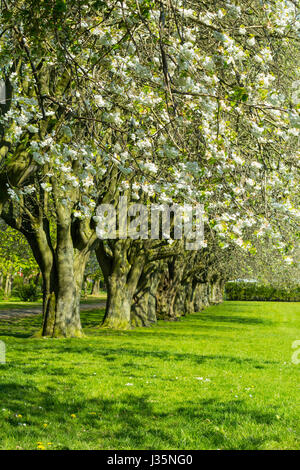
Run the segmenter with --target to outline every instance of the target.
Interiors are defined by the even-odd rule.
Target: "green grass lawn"
[[[0,300],[0,310],[19,309],[29,309],[33,307],[42,307],[42,298],[34,302],[22,301],[19,298],[13,297],[8,300]],[[89,304],[98,303],[106,299],[107,293],[101,290],[98,296],[92,296],[90,295],[85,298],[81,298],[81,304]]]
[[[40,327],[40,316],[18,320],[0,320],[0,339],[6,342],[8,362],[0,367],[0,449],[268,449],[300,449],[299,396],[300,365],[292,364],[292,342],[300,338],[300,303],[226,302],[174,323],[160,322],[156,327],[122,332],[104,331],[96,328],[104,311],[82,312],[82,319],[87,337],[83,339],[33,339],[29,337]]]
[[[42,305],[42,300],[39,300],[35,302],[28,302],[22,301],[18,298],[10,298],[10,300],[1,300],[0,303],[0,311],[2,310],[17,309],[29,309],[33,307],[38,307]]]

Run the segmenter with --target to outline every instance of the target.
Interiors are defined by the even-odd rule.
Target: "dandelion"
[[[76,414],[71,414],[71,418],[75,419],[76,418]]]

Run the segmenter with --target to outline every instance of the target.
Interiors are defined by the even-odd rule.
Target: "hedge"
[[[231,281],[226,283],[225,288],[225,299],[228,300],[262,301],[293,301],[295,302],[300,301],[300,286],[293,286],[289,287],[285,286],[280,287],[264,284],[266,285],[252,282],[235,282]]]

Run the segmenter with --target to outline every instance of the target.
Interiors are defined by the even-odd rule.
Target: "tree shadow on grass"
[[[37,315],[33,316],[20,318],[4,319],[0,318],[0,336],[12,337],[17,338],[24,339],[32,337],[32,335],[41,329],[42,323],[42,315]],[[83,311],[81,314],[81,319],[83,328],[88,330],[100,326],[103,319],[104,315],[104,309],[96,309],[89,311]]]
[[[86,329],[95,328],[100,326],[103,320],[105,312],[105,309],[94,309],[96,310],[82,311],[81,314],[81,319],[82,327]]]
[[[204,324],[205,318],[201,318],[201,323],[196,317],[196,321],[190,322],[192,321],[182,323],[178,322],[170,324],[164,324],[160,321],[157,326],[159,327],[158,329],[148,330],[148,334],[152,334],[165,335],[165,336],[169,335],[170,337],[177,333],[178,335],[183,336],[189,336],[196,331],[200,334],[204,331],[211,330],[215,332],[230,332],[234,330],[239,331],[241,327],[237,326],[229,325],[228,326],[215,324],[209,320]],[[145,331],[139,328],[135,330],[134,329],[132,334],[139,334]],[[172,324],[172,331],[169,331],[170,328],[163,328],[171,326]],[[168,332],[163,331],[166,329],[168,329]]]
[[[31,337],[34,333],[36,330],[29,331],[25,333],[26,332],[19,332],[8,330],[1,330],[0,334],[0,338],[3,337],[12,337],[18,339],[27,339]]]
[[[34,315],[36,316],[29,317],[9,319],[0,319],[0,336],[12,337],[17,338],[30,338],[35,332],[41,328],[42,322],[42,315]]]
[[[157,327],[147,329],[147,333],[144,328],[138,328],[128,332],[97,329],[96,333],[93,331],[94,336],[107,336],[113,335],[117,336],[129,334],[132,337],[140,337],[140,335],[154,335],[158,337],[166,337],[173,338],[187,336],[199,339],[204,338],[210,338],[209,334],[200,333],[203,328],[203,324],[206,322],[204,326],[205,330],[224,331],[230,332],[234,329],[239,330],[239,325],[271,325],[275,324],[270,319],[233,315],[218,315],[204,312],[191,315],[192,316],[183,317],[182,322],[171,323],[159,321]],[[0,336],[13,337],[22,339],[29,338],[41,328],[42,320],[42,315],[35,315],[35,316],[19,319],[0,319]],[[83,329],[89,334],[92,329],[97,328],[101,325],[104,315],[104,309],[96,309],[94,310],[81,312],[81,320]],[[168,332],[164,331],[165,328],[172,326],[172,332]],[[220,323],[231,324],[227,326],[215,324]],[[196,330],[199,331],[199,335],[192,333]],[[237,323],[237,326],[232,326]],[[186,317],[187,321],[184,321]]]
[[[177,353],[173,351],[163,351],[139,349],[121,346],[120,348],[114,348],[107,346],[105,350],[100,349],[96,350],[93,347],[80,345],[64,346],[62,343],[61,348],[61,354],[68,353],[89,354],[91,358],[94,358],[112,361],[114,357],[118,359],[123,355],[135,358],[160,359],[164,361],[175,362],[186,361],[190,363],[201,364],[212,361],[217,361],[219,366],[221,364],[233,363],[244,367],[264,368],[267,366],[277,364],[277,362],[268,360],[247,358],[228,355],[207,355],[188,353]]]
[[[82,400],[76,400],[72,398],[61,402],[61,396],[56,395],[57,389],[50,385],[47,392],[42,392],[35,386],[31,383],[26,386],[22,386],[14,383],[3,383],[0,388],[1,405],[6,410],[12,412],[7,416],[7,420],[11,426],[17,428],[18,422],[15,415],[22,415],[24,421],[27,417],[27,424],[32,426],[45,421],[67,426],[66,431],[70,431],[70,429],[74,423],[70,418],[73,413],[80,419],[80,425],[95,427],[99,430],[101,421],[105,419],[118,429],[114,433],[115,439],[133,439],[136,444],[142,445],[145,432],[145,419],[152,415],[155,417],[165,417],[166,413],[157,414],[153,412],[152,406],[148,401],[148,396],[132,396],[127,393],[123,395],[116,400],[112,399],[97,398]],[[102,434],[102,438],[111,436],[111,426],[106,426]],[[168,441],[168,434],[160,432],[160,435],[163,440]],[[35,430],[31,429],[31,435]]]
[[[275,407],[270,411],[263,411],[247,403],[243,400],[238,400],[220,401],[213,399],[206,399],[196,403],[187,401],[185,405],[176,409],[178,414],[190,420],[200,420],[211,424],[207,429],[206,433],[213,445],[213,447],[227,449],[233,448],[228,439],[226,431],[229,427],[232,430],[239,428],[246,423],[250,423],[258,427],[264,426],[270,426],[277,422],[277,416],[279,412]],[[261,449],[267,438],[258,437],[252,436],[235,438],[234,448],[241,450]],[[213,425],[214,429],[210,429]]]
[[[108,398],[76,399],[71,396],[63,398],[53,386],[44,391],[39,390],[33,383],[23,386],[13,383],[5,383],[1,385],[1,406],[8,412],[5,416],[5,425],[13,428],[16,444],[21,444],[25,433],[29,432],[34,441],[41,441],[41,423],[48,421],[52,427],[58,426],[60,443],[55,447],[62,449],[72,448],[72,445],[63,443],[64,437],[77,432],[84,427],[86,434],[82,437],[84,445],[89,446],[90,442],[106,441],[116,449],[192,449],[201,448],[205,442],[206,448],[241,449],[256,449],[262,447],[267,437],[246,436],[237,434],[236,430],[246,422],[258,427],[271,425],[275,422],[278,411],[275,407],[267,412],[260,410],[242,400],[234,401],[220,401],[212,399],[200,400],[196,402],[187,401],[178,405],[171,402],[168,408],[162,406],[157,399],[154,404],[150,394],[136,395],[126,392],[119,394],[117,398]],[[26,420],[27,425],[26,430],[19,428],[19,421],[15,415],[23,415],[22,421]],[[234,444],[227,436],[234,432]],[[185,444],[182,443],[182,432],[185,437]],[[76,420],[72,419],[72,415],[76,415]]]
[[[246,317],[234,315],[222,315],[206,314],[204,313],[203,315],[199,315],[198,319],[202,321],[216,322],[216,323],[220,322],[231,323],[239,323],[245,325],[272,325],[275,323],[274,322],[268,319],[263,318],[251,317]]]

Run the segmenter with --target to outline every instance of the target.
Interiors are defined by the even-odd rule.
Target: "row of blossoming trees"
[[[222,299],[223,282],[231,276],[241,252],[253,253],[259,240],[267,237],[288,263],[292,262],[297,221],[297,151],[299,120],[299,11],[294,1],[197,2],[174,0],[151,1],[147,0],[79,0],[73,3],[62,0],[2,0],[0,22],[1,117],[0,125],[0,214],[5,223],[25,236],[43,276],[43,336],[78,336],[82,335],[79,302],[85,267],[91,252],[95,251],[107,285],[108,297],[104,326],[118,328],[150,324],[158,318],[174,319]],[[95,214],[98,204],[112,204],[117,210],[120,196],[145,204],[202,204],[204,208],[205,238],[199,250],[186,251],[184,241],[121,238],[101,241],[97,235],[103,221]]]

